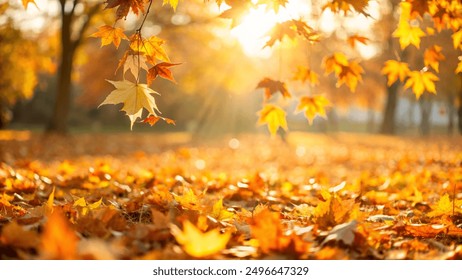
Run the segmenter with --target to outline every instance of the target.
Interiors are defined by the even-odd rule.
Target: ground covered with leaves
[[[192,142],[187,134],[83,134],[61,137],[22,132],[2,131],[0,137],[0,259],[285,259],[462,259],[462,141],[461,137],[420,139],[365,135],[335,134],[330,135],[290,133],[286,142],[265,136],[247,135]]]

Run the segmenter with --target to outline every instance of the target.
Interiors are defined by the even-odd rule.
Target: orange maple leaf
[[[171,81],[176,82],[171,71],[170,71],[169,67],[175,66],[180,64],[182,63],[175,63],[161,62],[152,67],[148,70],[147,81],[148,85],[151,84],[154,79],[158,76]]]
[[[332,12],[337,13],[341,11],[345,14],[353,9],[354,10],[366,16],[370,16],[366,11],[367,5],[368,7],[369,0],[332,0],[323,6],[323,10],[329,8]]]
[[[41,250],[42,258],[49,259],[75,259],[77,256],[77,248],[78,238],[69,223],[64,214],[59,210],[55,210],[52,214],[48,216],[48,219],[44,226],[43,234],[41,240]]]
[[[412,87],[412,90],[415,95],[418,100],[425,90],[426,90],[431,93],[436,94],[436,89],[435,84],[434,82],[440,80],[437,76],[430,72],[417,71],[413,71],[409,73],[409,77],[404,86],[404,88],[408,88]]]
[[[107,0],[105,9],[114,8],[118,6],[118,7],[116,11],[116,16],[117,20],[122,18],[126,18],[126,17],[131,9],[134,14],[137,15],[141,12],[142,13],[146,12],[145,11],[144,6],[146,2],[146,0]]]
[[[432,67],[438,74],[439,70],[439,62],[445,59],[445,56],[441,53],[442,47],[438,45],[433,45],[433,46],[426,49],[424,53],[424,62],[426,66]]]
[[[271,78],[263,78],[258,84],[256,88],[264,88],[265,90],[265,100],[270,99],[272,95],[278,92],[280,92],[283,97],[285,98],[289,98],[292,96],[289,92],[285,83],[280,81],[269,79]]]
[[[366,45],[369,40],[367,37],[365,37],[357,35],[352,35],[347,38],[347,43],[353,48],[355,48],[357,42],[361,43],[362,44]]]
[[[271,135],[275,135],[280,127],[287,131],[288,130],[286,118],[286,112],[279,107],[271,104],[266,104],[264,108],[257,113],[260,117],[257,124],[262,125],[267,124],[269,130]]]
[[[388,80],[387,85],[390,86],[399,79],[399,80],[403,82],[404,80],[410,72],[410,70],[408,64],[406,63],[394,60],[390,60],[386,61],[384,66],[382,69],[381,73],[387,75]]]
[[[253,236],[258,242],[259,247],[263,253],[268,253],[273,250],[280,250],[287,247],[290,241],[291,240],[284,235],[284,229],[281,222],[280,214],[271,211],[267,209],[264,209],[257,214],[255,214],[250,222],[252,238]]]
[[[319,84],[318,74],[312,70],[306,67],[302,66],[298,66],[297,69],[298,70],[294,73],[293,80],[298,80],[304,83],[304,82],[308,81],[310,84],[315,85]]]
[[[146,56],[148,63],[155,64],[156,59],[163,61],[170,61],[167,54],[162,46],[166,41],[155,36],[152,36],[146,39],[142,38],[139,33],[134,33],[130,38],[130,48],[136,53],[142,54]]]
[[[316,115],[318,115],[322,117],[326,118],[326,116],[325,107],[330,106],[330,102],[325,97],[321,95],[316,95],[318,96],[310,97],[306,96],[301,98],[296,110],[296,113],[303,112],[304,112],[305,116],[307,119],[310,125],[312,125],[314,117],[315,119]]]
[[[259,4],[266,5],[266,10],[268,11],[272,9],[276,14],[279,12],[279,8],[281,7],[285,7],[286,3],[287,5],[288,0],[260,0],[256,3]]]
[[[164,121],[168,124],[176,125],[175,121],[171,119],[164,117],[157,116],[151,115],[150,115],[141,122],[146,123],[147,123],[151,125],[151,126],[155,125],[158,121],[162,119]]]
[[[116,48],[118,48],[120,44],[122,39],[124,40],[128,40],[128,38],[123,31],[123,29],[114,27],[107,25],[103,25],[98,28],[98,31],[90,35],[90,37],[97,37],[101,38],[101,47],[112,43],[114,44]]]

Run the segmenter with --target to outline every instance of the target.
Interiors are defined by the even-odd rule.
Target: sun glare
[[[239,41],[244,51],[248,56],[261,57],[265,58],[270,56],[272,51],[271,48],[264,48],[266,42],[269,36],[268,34],[275,24],[281,22],[294,18],[298,18],[310,13],[310,8],[309,1],[303,0],[292,0],[285,7],[281,7],[277,14],[271,9],[267,9],[264,5],[260,5],[257,7],[250,10],[248,14],[244,18],[242,23],[231,30],[231,34]]]

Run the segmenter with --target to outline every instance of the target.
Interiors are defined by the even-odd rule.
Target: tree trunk
[[[73,65],[73,59],[75,51],[71,37],[73,10],[71,13],[65,11],[65,0],[60,0],[61,6],[61,16],[62,20],[61,27],[61,52],[60,65],[58,70],[57,93],[53,112],[50,121],[48,125],[47,132],[66,133],[67,131],[67,124],[71,100],[71,77]]]
[[[79,4],[79,0],[74,0],[71,9],[66,9],[66,0],[59,0],[61,7],[61,53],[57,84],[57,93],[53,112],[47,128],[47,132],[54,132],[63,134],[67,132],[69,115],[71,104],[71,96],[72,84],[71,79],[73,67],[74,57],[77,48],[80,46],[84,39],[84,34],[89,26],[91,20],[98,12],[102,4],[97,4],[91,7],[84,17],[79,15],[79,19],[83,19],[83,23],[77,31],[77,35],[75,39],[72,38],[72,33],[75,32],[73,22],[76,16],[75,13],[76,8]]]
[[[395,126],[396,121],[395,120],[396,116],[397,98],[397,93],[399,86],[399,84],[400,83],[396,82],[389,87],[387,87],[387,97],[384,114],[381,127],[380,132],[384,134],[394,134],[396,129]]]
[[[425,95],[421,96],[419,102],[420,102],[421,114],[421,118],[420,129],[422,136],[428,136],[430,133],[430,118],[432,110],[433,105],[430,99],[423,96]]]

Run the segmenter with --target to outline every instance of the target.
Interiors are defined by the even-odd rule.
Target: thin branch
[[[143,19],[140,26],[139,27],[139,28],[135,31],[141,35],[141,30],[146,20],[148,15],[149,15],[151,6],[152,6],[153,0],[150,0],[149,4]]]

